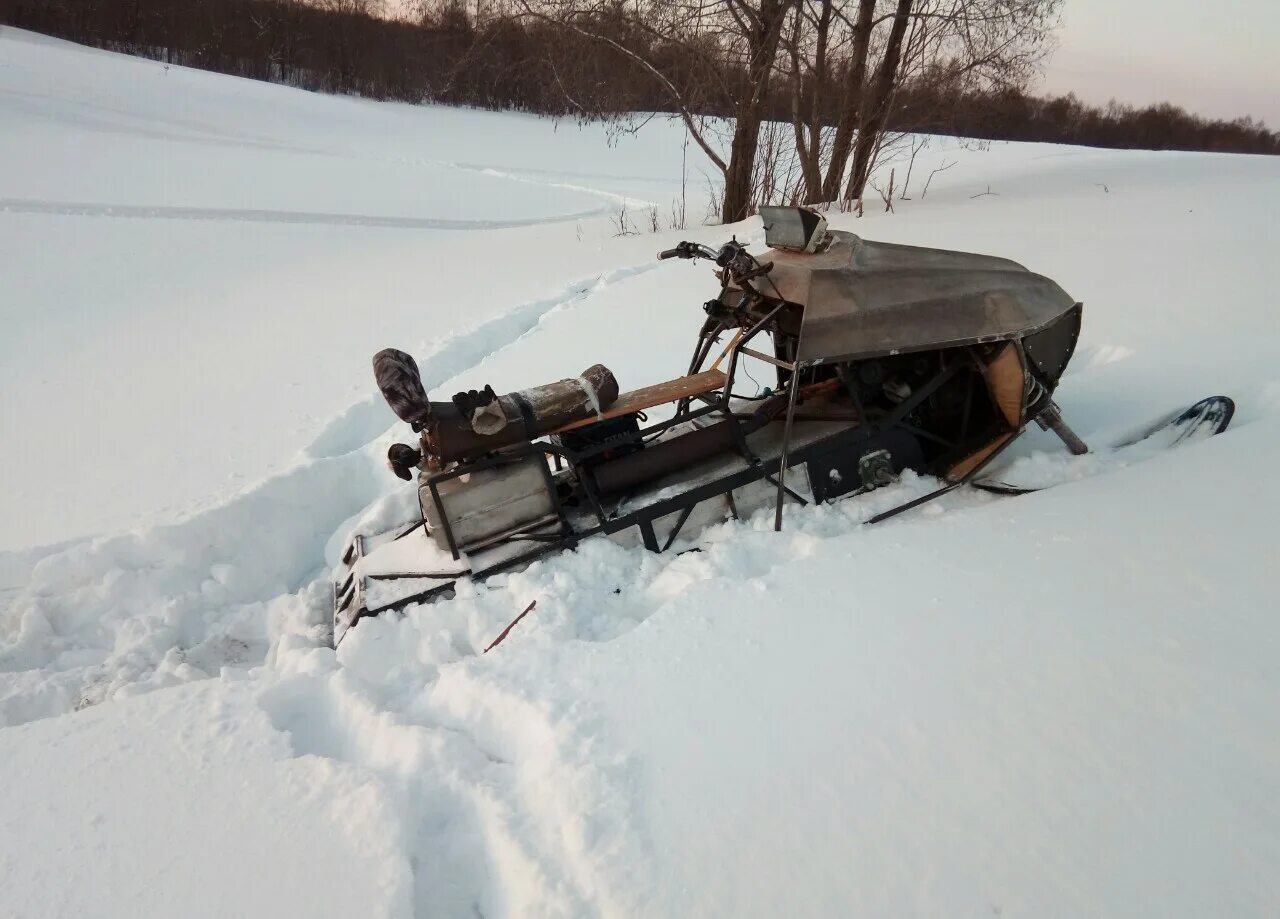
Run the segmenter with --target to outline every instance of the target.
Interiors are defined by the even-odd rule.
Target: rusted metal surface
[[[487,653],[492,650],[503,641],[519,622],[530,612],[536,607],[536,600],[534,600],[507,626],[503,630],[484,650],[483,653]]]
[[[492,403],[481,408],[485,420],[482,426],[487,433],[478,432],[473,425],[474,412],[465,415],[462,408],[472,409],[474,404],[463,398],[450,403],[431,401],[429,421],[422,437],[423,452],[443,463],[469,459],[529,440],[575,421],[594,421],[613,405],[618,396],[618,384],[612,373],[604,366],[597,364],[587,369],[579,376],[497,397],[496,403],[505,422],[499,424],[494,421]]]
[[[730,449],[735,442],[730,421],[722,421],[649,446],[643,450],[597,466],[593,471],[597,487],[602,494],[614,494],[627,491],[642,484]]]
[[[599,363],[584,371],[578,378],[568,378],[512,394],[513,400],[522,400],[528,405],[539,427],[547,429],[575,419],[597,419],[616,402],[619,392],[618,383],[611,371]]]

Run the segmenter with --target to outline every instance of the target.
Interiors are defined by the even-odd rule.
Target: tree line
[[[801,203],[860,200],[875,165],[902,132],[943,133],[982,139],[1040,141],[1110,147],[1280,154],[1280,135],[1251,119],[1206,119],[1169,104],[1088,106],[1073,96],[1046,99],[1028,93],[1028,85],[1049,46],[1061,0],[414,0],[409,17],[387,18],[380,0],[0,0],[0,22],[99,47],[177,64],[315,90],[413,102],[435,102],[614,122],[624,129],[638,111],[676,115],[722,177],[722,219],[739,220],[769,200]]]

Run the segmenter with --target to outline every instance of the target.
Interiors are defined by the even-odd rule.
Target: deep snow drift
[[[2,550],[116,531],[135,523],[169,522],[197,508],[215,506],[261,477],[290,468],[302,448],[339,453],[363,444],[395,419],[380,409],[376,422],[338,416],[368,394],[368,356],[390,339],[417,349],[613,268],[620,252],[599,247],[614,232],[605,218],[629,202],[654,201],[667,213],[682,181],[680,134],[660,131],[621,140],[611,151],[604,131],[524,117],[326,97],[98,52],[8,29],[1,33],[0,176],[5,335],[0,343],[6,488],[0,500]],[[502,342],[486,339],[455,373]],[[650,261],[651,240],[631,248],[635,261]]]
[[[336,654],[318,645],[328,605],[326,570],[356,519],[375,519],[412,496],[381,464],[387,443],[404,434],[374,394],[367,358],[385,344],[413,351],[432,390],[533,385],[603,361],[629,389],[681,372],[713,283],[704,266],[654,262],[653,253],[681,239],[759,238],[758,223],[619,237],[608,216],[622,203],[668,211],[681,186],[681,131],[657,122],[610,148],[602,132],[538,119],[334,99],[107,55],[8,30],[0,32],[0,299],[5,541],[0,556],[0,725],[0,914],[477,916],[950,914],[1274,914],[1280,906],[1280,646],[1271,522],[1279,508],[1280,384],[1275,304],[1280,162],[1259,158],[998,145],[982,152],[935,139],[915,170],[959,161],[893,213],[831,219],[871,238],[1002,254],[1054,278],[1085,304],[1084,336],[1057,400],[1095,454],[1071,460],[1052,438],[1029,432],[1005,474],[1063,485],[1015,500],[965,492],[873,529],[858,522],[932,485],[918,478],[857,501],[789,511],[783,535],[762,519],[713,528],[698,554],[653,556],[595,543],[406,615],[361,623]],[[1167,410],[1218,391],[1237,399],[1237,420],[1223,437],[1142,459],[1106,449]],[[530,600],[538,606],[491,655],[478,654]]]

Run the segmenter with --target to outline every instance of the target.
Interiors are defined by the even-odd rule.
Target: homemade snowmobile
[[[828,232],[822,216],[800,208],[764,208],[767,251],[757,257],[735,240],[715,249],[685,241],[658,258],[708,259],[718,266],[720,293],[702,306],[706,315],[685,376],[624,393],[608,369],[596,364],[577,377],[501,396],[490,387],[457,394],[449,402],[429,400],[412,356],[388,349],[373,358],[377,383],[393,410],[419,434],[418,445],[396,444],[389,452],[390,465],[401,478],[417,478],[419,515],[394,530],[353,538],[341,561],[334,584],[334,641],[364,617],[430,599],[465,577],[477,578],[517,567],[595,534],[662,552],[707,524],[775,504],[775,527],[781,529],[784,501],[821,502],[887,485],[905,468],[938,476],[939,489],[872,519],[883,519],[971,481],[1033,421],[1056,433],[1074,454],[1087,449],[1065,424],[1052,396],[1076,345],[1083,307],[1054,282],[1009,260],[983,255],[874,242],[845,232]],[[749,358],[774,366],[776,385],[758,396],[738,393],[740,363]]]

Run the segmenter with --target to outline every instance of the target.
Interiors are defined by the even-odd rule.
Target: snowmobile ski
[[[1145,429],[1140,433],[1113,446],[1112,452],[1143,445],[1170,449],[1186,443],[1205,439],[1225,431],[1231,422],[1235,409],[1233,400],[1225,396],[1210,396],[1183,409],[1173,412]],[[1040,486],[1022,486],[990,478],[971,481],[973,487],[998,495],[1013,496],[1027,494],[1052,488],[1055,484]]]
[[[1162,445],[1169,449],[1186,442],[1202,439],[1221,433],[1228,427],[1234,415],[1235,407],[1233,400],[1225,396],[1212,396],[1203,399],[1180,411],[1174,412],[1136,437],[1117,445],[1117,449],[1136,445],[1158,437],[1168,437],[1168,441]]]

